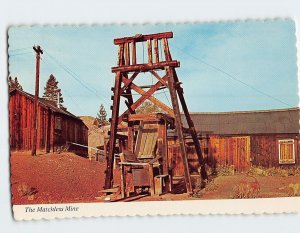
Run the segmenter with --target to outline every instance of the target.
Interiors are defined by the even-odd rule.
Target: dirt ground
[[[12,196],[13,204],[58,203],[83,202],[93,202],[99,190],[103,189],[105,168],[104,164],[86,159],[71,153],[53,154],[48,154],[35,156],[31,156],[27,153],[20,153],[16,152],[11,154],[11,172]]]
[[[13,204],[36,204],[59,203],[92,202],[104,201],[99,191],[103,189],[105,176],[105,164],[100,162],[89,160],[71,153],[51,154],[38,155],[33,157],[27,152],[13,152],[11,155],[11,182],[12,198]],[[153,197],[147,196],[141,196],[129,198],[123,201],[173,200],[212,199],[230,199],[235,197],[237,188],[245,184],[258,190],[255,197],[262,197],[266,198],[273,197],[283,197],[296,195],[300,195],[299,184],[300,186],[300,176],[289,176],[285,177],[277,176],[257,176],[255,177],[244,174],[229,176],[220,176],[212,178],[206,188],[191,196],[179,191],[184,189],[184,182],[181,180],[177,180],[174,186],[178,194],[167,194]],[[296,186],[294,194],[291,184]],[[115,182],[120,182],[116,175]]]

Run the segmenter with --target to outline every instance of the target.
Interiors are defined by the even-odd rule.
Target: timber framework
[[[112,71],[115,75],[115,83],[112,89],[113,93],[112,99],[113,103],[111,107],[112,112],[110,134],[107,150],[107,165],[105,183],[105,190],[113,189],[113,169],[115,158],[117,139],[120,154],[121,176],[121,188],[123,198],[126,194],[126,175],[128,171],[132,172],[133,186],[138,187],[146,187],[151,194],[160,193],[164,190],[170,191],[172,184],[172,178],[169,173],[173,166],[168,166],[167,159],[168,155],[166,134],[168,129],[175,129],[179,142],[184,174],[185,185],[188,193],[192,193],[192,185],[191,181],[190,170],[187,159],[187,152],[183,132],[189,132],[192,138],[200,167],[200,173],[203,181],[207,179],[202,153],[196,131],[183,94],[183,90],[175,69],[181,66],[178,60],[173,60],[169,48],[168,39],[173,38],[173,32],[164,32],[155,34],[143,35],[139,34],[135,36],[115,39],[114,44],[118,46],[118,61],[117,66],[112,68]],[[164,113],[156,114],[136,114],[136,109],[147,100],[150,101],[162,109]],[[140,86],[135,83],[141,73],[151,73],[156,80],[152,85]],[[154,93],[165,88],[169,91],[172,107],[169,107],[158,99],[154,97]],[[146,43],[147,61],[139,64],[137,63],[139,54],[137,51],[137,46]],[[119,134],[120,126],[123,121],[126,125],[129,134],[125,137]],[[187,124],[187,128],[183,128],[180,112],[180,104],[183,111]],[[120,112],[120,100],[124,98],[127,108],[124,112]],[[140,95],[136,100],[134,100],[132,90]]]

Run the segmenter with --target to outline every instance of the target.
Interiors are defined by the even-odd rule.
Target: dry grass
[[[289,195],[292,196],[300,196],[300,184],[298,183],[290,183],[288,187],[289,189]]]
[[[255,179],[252,181],[245,181],[241,182],[233,187],[233,189],[232,198],[236,199],[255,198],[259,198],[260,196],[260,186],[257,180],[253,177]]]

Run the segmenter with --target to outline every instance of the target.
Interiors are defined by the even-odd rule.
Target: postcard
[[[16,220],[46,219],[72,217],[192,214],[290,213],[300,211],[300,155],[298,73],[295,22],[291,19],[174,24],[51,26],[12,26],[8,29],[9,111],[11,191],[14,216]]]

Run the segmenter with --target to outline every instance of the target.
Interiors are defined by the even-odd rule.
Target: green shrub
[[[279,176],[283,177],[292,176],[300,176],[300,168],[298,167],[291,167],[287,168],[277,167],[266,168],[258,166],[252,166],[249,171],[248,173],[249,175],[258,176]]]
[[[223,166],[217,166],[217,170],[216,168],[217,174],[219,176],[231,176],[235,174],[235,169],[234,165],[227,165]]]

